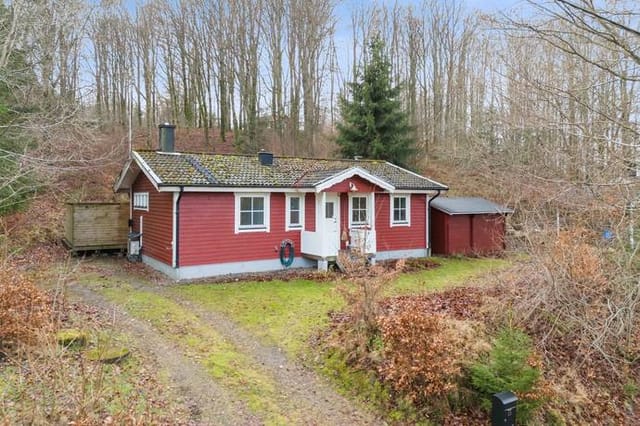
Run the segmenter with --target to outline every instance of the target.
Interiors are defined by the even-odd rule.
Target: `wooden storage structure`
[[[79,202],[77,203],[67,203],[64,242],[73,252],[95,250],[119,249],[126,250],[128,241],[129,203],[103,202]]]
[[[432,201],[430,210],[431,222],[432,254],[447,255],[482,255],[495,254],[501,252],[505,249],[505,222],[507,214],[514,213],[511,209],[498,205],[482,198],[455,197],[440,197]]]

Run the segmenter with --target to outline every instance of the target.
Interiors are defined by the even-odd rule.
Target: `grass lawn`
[[[192,284],[173,287],[171,291],[177,296],[200,304],[205,307],[224,313],[267,342],[277,344],[294,356],[304,353],[309,337],[328,323],[327,313],[333,310],[340,310],[343,306],[343,301],[336,292],[334,283],[323,283],[301,280],[287,282],[275,280],[270,282],[249,282],[222,284]],[[465,284],[472,278],[504,268],[511,264],[507,260],[495,259],[436,258],[441,267],[413,273],[402,274],[388,289],[388,295],[409,294],[417,294]]]

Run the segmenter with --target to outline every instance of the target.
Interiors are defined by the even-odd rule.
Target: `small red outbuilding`
[[[465,255],[474,254],[484,255],[497,253],[505,250],[505,219],[507,214],[513,213],[513,210],[481,198],[465,197],[440,197],[433,200],[430,205],[432,249],[434,254],[446,255],[461,254]]]

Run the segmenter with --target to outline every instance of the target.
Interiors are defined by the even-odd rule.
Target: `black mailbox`
[[[512,392],[504,391],[493,395],[492,400],[492,426],[514,426],[516,423],[516,407],[518,399]]]

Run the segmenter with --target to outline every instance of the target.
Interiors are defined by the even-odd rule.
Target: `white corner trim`
[[[291,231],[304,230],[305,226],[305,198],[306,198],[304,193],[285,193],[285,231]],[[290,220],[290,198],[299,198],[299,219],[300,223],[297,225],[291,225]]]
[[[177,253],[176,249],[178,246],[178,224],[177,222],[179,218],[178,215],[178,200],[180,196],[180,193],[174,191],[172,199],[172,242],[171,246],[172,248],[172,267],[176,267],[178,263]]]
[[[234,193],[235,203],[234,202],[235,208],[235,233],[254,232],[270,232],[270,193]],[[263,226],[247,227],[240,227],[240,210],[241,198],[244,197],[259,197],[264,199],[264,209],[263,214],[264,224]]]
[[[357,175],[390,192],[396,188],[391,184],[371,174],[359,167],[352,167],[323,180],[315,185],[315,192],[321,192],[334,185],[356,175]]]
[[[411,194],[404,194],[396,195],[390,194],[389,199],[390,197],[390,227],[411,227]],[[403,222],[394,222],[394,200],[397,198],[406,198],[406,216],[407,220]]]

